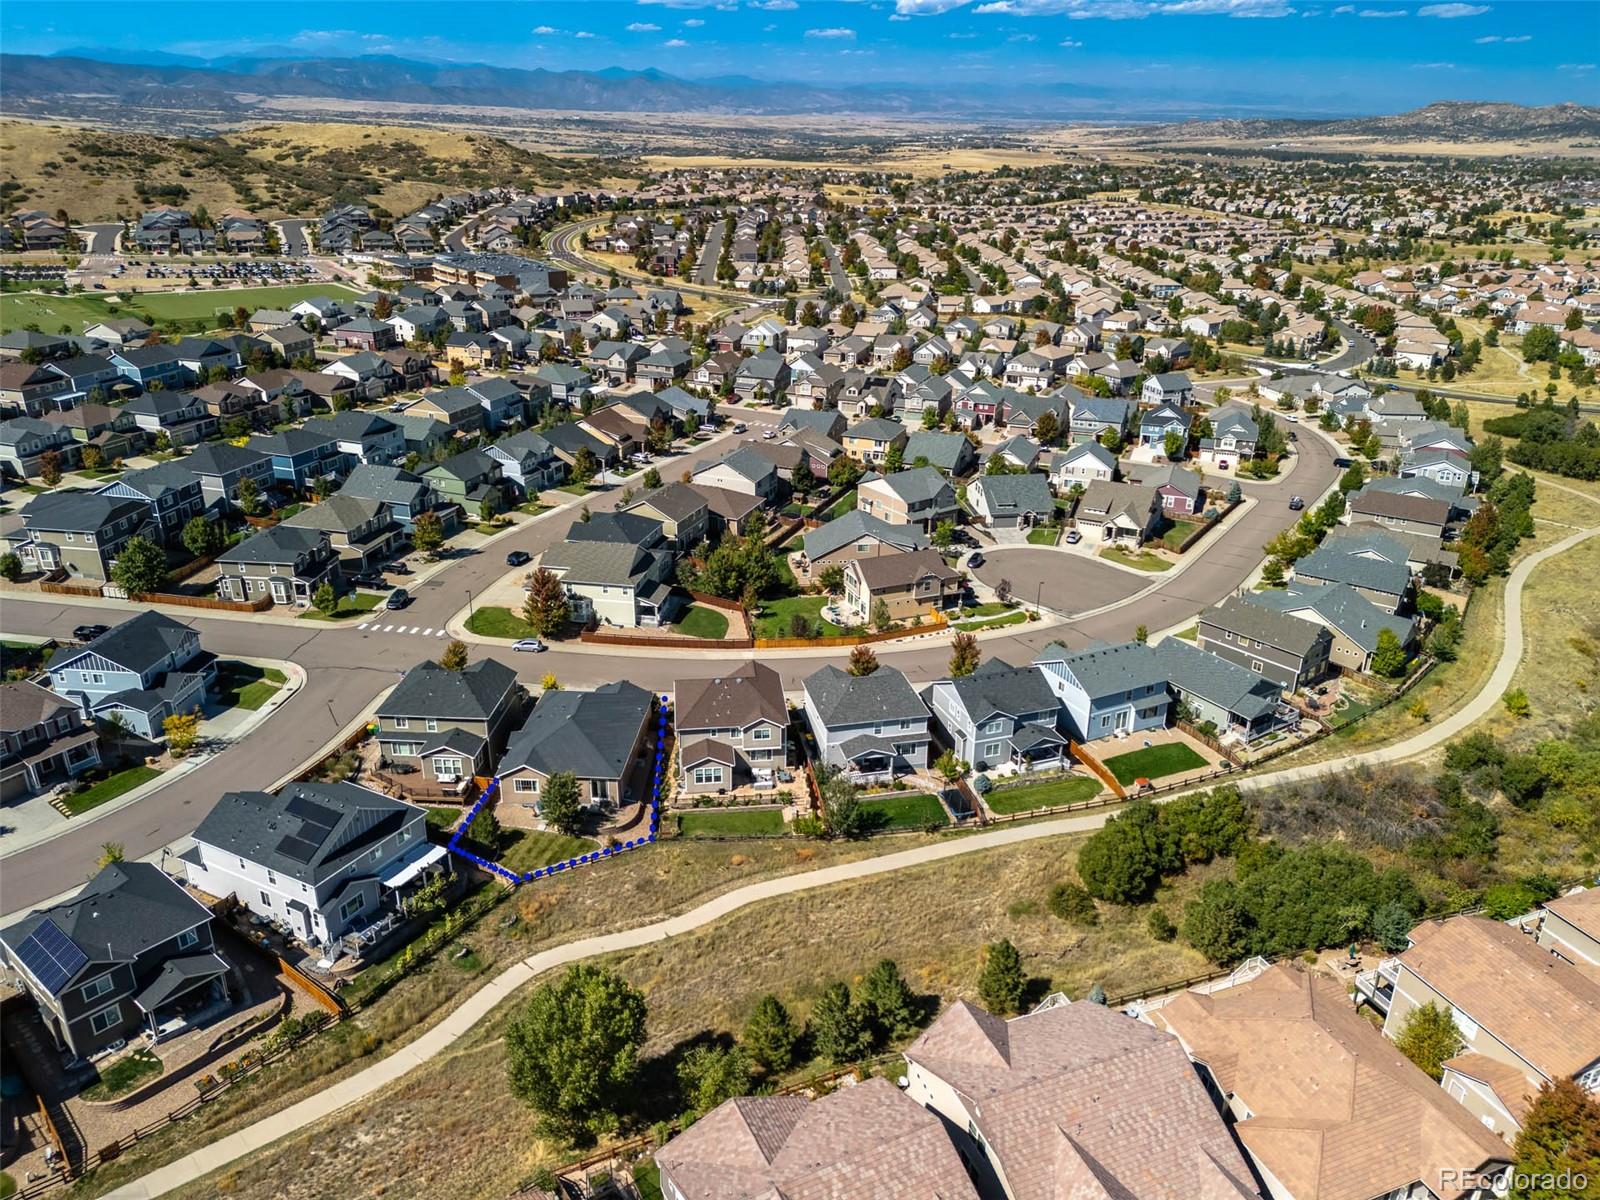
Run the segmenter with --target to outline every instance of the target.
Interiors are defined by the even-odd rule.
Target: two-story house
[[[377,712],[377,739],[385,761],[418,768],[426,781],[455,786],[476,777],[490,775],[522,715],[526,697],[514,671],[493,659],[473,663],[457,673],[428,660],[414,666],[381,704]]]
[[[925,694],[935,722],[956,756],[981,771],[1000,769],[1020,772],[1065,766],[1068,762],[1067,740],[1058,730],[1059,702],[1042,672],[1032,667],[1015,667],[996,658],[981,664],[970,676],[934,681]]]
[[[0,423],[0,474],[13,479],[32,479],[39,475],[47,453],[55,452],[57,465],[64,471],[72,469],[78,461],[80,451],[71,431],[38,418],[23,416]]]
[[[589,692],[545,691],[524,724],[513,733],[498,769],[500,789],[495,812],[502,824],[524,828],[537,827],[541,819],[538,801],[551,775],[569,771],[577,777],[583,806],[601,812],[646,799],[651,770],[651,728],[655,710],[653,694],[629,682],[616,680]]]
[[[1169,723],[1170,699],[1167,676],[1154,649],[1138,641],[1114,645],[1093,646],[1076,652],[1055,641],[1037,655],[1033,663],[1059,701],[1064,721],[1074,740],[1084,743],[1105,737],[1163,728]]]
[[[331,433],[310,428],[288,428],[272,434],[251,436],[246,447],[267,455],[271,461],[274,480],[297,493],[304,491],[314,482],[326,478],[341,478],[352,465],[351,457],[339,448],[338,440]]]
[[[8,802],[48,790],[101,764],[97,729],[85,723],[79,706],[72,700],[26,680],[0,684],[0,802]]]
[[[857,509],[892,525],[913,526],[929,534],[942,521],[956,519],[959,512],[955,489],[947,478],[935,467],[920,467],[883,476],[868,476],[863,478],[857,488]]]
[[[87,718],[107,720],[117,718],[135,735],[155,742],[163,737],[162,725],[166,717],[200,708],[216,678],[216,657],[203,649],[197,631],[154,610],[147,610],[107,631],[81,648],[56,653],[48,667],[52,689],[78,704]]]
[[[559,458],[550,442],[537,431],[525,430],[483,447],[484,452],[500,464],[503,480],[514,486],[519,497],[537,497],[539,493],[549,488],[560,486],[567,476],[567,465]]]
[[[765,503],[771,502],[782,494],[782,483],[775,463],[748,446],[741,446],[723,457],[696,470],[691,478],[694,483],[753,496]]]
[[[540,565],[554,572],[561,580],[572,604],[574,620],[581,624],[592,620],[625,628],[669,624],[682,601],[671,585],[676,556],[659,522],[634,513],[597,514],[588,522],[578,522],[570,528],[567,540],[550,548],[540,557]]]
[[[898,450],[904,455],[908,442],[907,430],[900,422],[886,418],[865,418],[848,427],[841,438],[844,453],[858,463],[873,468],[882,468],[892,451]]]
[[[119,478],[98,488],[94,494],[142,502],[147,506],[152,524],[159,529],[163,542],[176,543],[187,521],[205,512],[207,506],[200,477],[189,470],[187,459],[127,472]]]
[[[430,484],[418,475],[395,466],[359,465],[353,469],[337,494],[378,501],[388,508],[391,519],[407,534],[413,529],[418,515],[443,509],[447,527],[453,523],[458,509],[444,505]]]
[[[929,709],[900,671],[883,665],[867,676],[855,676],[828,664],[804,680],[804,709],[816,740],[820,758],[829,766],[843,769],[857,782],[878,782],[929,767]]]
[[[473,449],[456,454],[426,471],[423,476],[444,502],[459,505],[475,516],[484,501],[488,501],[495,512],[503,511],[505,504],[501,461],[485,451]]]
[[[1197,638],[1198,647],[1273,681],[1286,692],[1294,692],[1324,677],[1328,671],[1332,639],[1329,630],[1316,622],[1303,620],[1235,595],[1199,615]]]
[[[754,782],[774,783],[774,771],[787,765],[788,712],[781,679],[773,668],[752,661],[734,671],[707,678],[676,680],[674,686],[675,729],[680,750],[681,788],[689,795],[730,790]]]
[[[281,524],[257,531],[219,556],[218,598],[245,602],[268,596],[273,603],[308,607],[321,583],[328,582],[339,592],[342,581],[338,555],[332,546],[329,534],[319,529]]]
[[[151,522],[147,505],[141,502],[70,489],[44,493],[33,498],[22,511],[23,529],[7,537],[11,547],[26,566],[44,572],[64,570],[77,579],[103,583],[110,579],[111,566],[127,541],[139,533],[159,541],[159,531]]]
[[[274,480],[271,457],[261,451],[224,442],[212,442],[200,446],[182,460],[180,467],[199,481],[203,506],[208,509],[225,511],[238,505],[240,484],[247,478],[251,480],[260,495],[270,486]]]
[[[862,626],[878,621],[886,615],[889,621],[908,620],[937,613],[958,602],[965,580],[961,572],[949,566],[935,549],[923,548],[895,554],[851,558],[845,564],[842,608],[848,620]]]
[[[281,523],[283,527],[317,531],[327,535],[343,572],[348,576],[360,574],[377,566],[391,555],[403,534],[394,522],[387,505],[378,500],[347,495],[341,492],[304,508]]]

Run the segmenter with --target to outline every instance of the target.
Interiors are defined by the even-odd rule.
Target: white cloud
[[[705,20],[700,18],[691,18],[683,21],[683,25],[688,28],[698,28],[705,25]]]
[[[896,0],[896,12],[902,15],[915,16],[938,15],[965,6],[971,0]]]
[[[1422,70],[1452,70],[1456,69],[1456,64],[1452,62],[1435,61],[1437,62],[1430,62],[1413,64],[1413,69]]]
[[[1558,70],[1573,72],[1588,72],[1596,70],[1596,63],[1563,63],[1558,66]]]
[[[840,56],[857,56],[864,57],[876,55],[876,51],[869,49],[844,49],[839,52]]]
[[[1068,38],[1058,43],[1061,48],[1082,48],[1083,42]]]
[[[1364,9],[1357,14],[1362,18],[1375,19],[1389,19],[1406,17],[1408,14],[1406,10],[1390,10]]]
[[[1158,15],[1204,15],[1246,18],[1273,18],[1289,16],[1298,11],[1286,0],[987,0],[971,10],[978,15],[1036,16],[1053,15],[1076,19],[1141,19]],[[899,0],[901,10],[923,13],[947,10],[927,7],[921,0]]]
[[[1456,19],[1481,15],[1491,10],[1489,6],[1455,2],[1449,3],[1438,3],[1426,5],[1418,9],[1417,15],[1423,17],[1433,17],[1441,19]]]
[[[1033,42],[1037,41],[1036,35],[1030,34],[1013,34],[1007,40],[1014,43],[1023,42]]]
[[[560,30],[548,25],[542,25],[534,28],[532,32],[536,35],[552,35],[560,33]]]
[[[661,27],[653,23],[645,22],[634,22],[626,26],[627,32],[640,33],[644,33],[659,32]]]
[[[887,19],[891,22],[902,22],[911,20],[911,17],[900,13],[891,13]]]
[[[1508,36],[1503,39],[1506,44],[1526,43],[1534,39],[1532,35],[1524,34],[1525,35]]]
[[[1345,15],[1355,13],[1354,5],[1341,5],[1333,10],[1334,15]]]
[[[954,32],[947,35],[947,38],[951,40],[972,40],[976,39],[978,35],[973,32]]]
[[[808,38],[830,40],[853,39],[857,36],[855,30],[847,27],[829,27],[807,29],[804,36]]]
[[[1511,36],[1491,35],[1482,36],[1474,39],[1475,44],[1483,45],[1496,43],[1513,44],[1525,43],[1533,40],[1531,35],[1524,34]]]
[[[750,0],[749,8],[771,11],[795,10],[798,6],[797,0]]]
[[[689,42],[680,38],[672,38],[663,43],[663,47],[675,49],[687,47]]]
[[[597,35],[589,31],[578,31],[573,36],[578,39],[594,39]]]

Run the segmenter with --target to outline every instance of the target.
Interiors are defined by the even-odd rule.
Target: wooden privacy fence
[[[1080,744],[1069,740],[1069,754],[1085,764],[1118,799],[1126,799],[1126,793],[1122,785],[1097,757]]]
[[[943,631],[949,627],[949,620],[941,615],[931,618],[925,618],[922,625],[903,629],[896,629],[853,635],[825,636],[810,638],[783,637],[754,639],[755,648],[763,649],[817,647],[848,647],[860,644],[868,644],[909,637],[925,633]]]
[[[751,649],[757,646],[757,640],[748,637],[740,638],[707,639],[684,635],[666,635],[654,636],[631,634],[612,633],[602,630],[583,630],[579,636],[580,641],[593,644],[658,648],[714,650],[729,649]]]

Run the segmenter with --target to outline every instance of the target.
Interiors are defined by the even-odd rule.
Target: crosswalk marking
[[[394,633],[414,636],[443,638],[448,636],[448,630],[443,628],[397,625],[383,625],[374,620],[357,624],[356,629],[377,633]]]
[[[423,636],[432,636],[435,631],[431,628],[423,630]]]
[[[365,622],[358,625],[357,628],[360,630],[364,630],[368,628],[370,623]]]

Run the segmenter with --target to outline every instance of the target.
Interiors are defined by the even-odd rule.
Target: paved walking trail
[[[638,947],[694,931],[755,903],[1023,842],[1093,830],[1105,822],[1108,812],[1097,813],[1017,825],[878,857],[754,883],[722,894],[680,915],[635,928],[564,944],[517,962],[467,998],[439,1024],[403,1048],[309,1098],[197,1150],[109,1194],[115,1200],[150,1200],[197,1180],[239,1158],[261,1149],[385,1088],[448,1049],[516,991],[545,972],[595,956]],[[1341,761],[1289,768],[1239,782],[1250,787],[1303,780],[1356,765],[1398,761],[1421,754],[1456,736],[1499,704],[1524,654],[1522,598],[1526,581],[1541,564],[1600,533],[1600,527],[1578,532],[1526,558],[1514,568],[1507,582],[1505,639],[1496,669],[1479,695],[1457,712],[1404,741]]]

